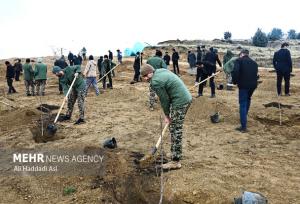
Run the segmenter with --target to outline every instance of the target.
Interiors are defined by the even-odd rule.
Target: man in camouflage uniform
[[[150,57],[147,61],[147,64],[151,65],[156,71],[156,69],[160,69],[162,68],[167,69],[167,66],[165,62],[162,58],[162,52],[160,50],[156,50],[155,56],[154,57]],[[154,109],[154,105],[156,101],[155,98],[155,91],[151,89],[151,86],[149,86],[149,93],[150,91],[149,98],[149,102],[150,110],[153,111]]]
[[[27,57],[26,62],[23,66],[24,77],[24,81],[26,90],[26,94],[27,96],[31,96],[31,95],[34,96],[35,94],[35,88],[33,78],[34,80],[34,72],[31,64],[30,63],[30,59],[28,58]],[[31,93],[30,95],[30,90],[29,89],[31,86]]]
[[[39,63],[35,64],[34,78],[36,82],[37,86],[36,89],[37,93],[36,95],[40,96],[44,96],[45,94],[45,89],[47,77],[47,65],[43,63],[42,62],[42,58],[38,58],[37,62]]]
[[[190,93],[181,79],[175,74],[165,69],[155,69],[150,65],[147,64],[142,67],[141,72],[142,77],[150,83],[150,87],[155,91],[159,98],[161,103],[161,106],[165,115],[165,122],[169,125],[169,129],[171,136],[171,145],[172,161],[163,165],[162,168],[167,169],[176,169],[181,168],[180,161],[182,157],[182,135],[184,119],[190,105],[192,101],[192,97]]]
[[[73,81],[75,76],[77,76],[77,78],[75,81],[68,97],[68,103],[67,107],[68,107],[66,115],[64,116],[62,120],[64,121],[66,120],[70,120],[72,115],[74,105],[76,101],[77,100],[80,116],[78,120],[74,123],[77,125],[85,122],[84,117],[84,113],[85,105],[84,107],[85,95],[85,83],[81,74],[81,69],[80,65],[76,65],[72,66],[69,66],[64,69],[62,69],[58,66],[54,66],[52,71],[56,76],[60,77],[60,82],[63,88],[64,95],[66,95],[69,89],[69,88]]]

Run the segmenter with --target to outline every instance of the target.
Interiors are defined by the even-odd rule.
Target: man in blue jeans
[[[241,51],[241,52],[238,59],[235,61],[234,68],[232,75],[233,84],[237,84],[239,91],[240,116],[240,120],[241,126],[235,129],[243,133],[247,132],[247,117],[251,102],[251,97],[253,93],[257,87],[258,73],[258,66],[256,62],[249,57],[249,51],[245,49]]]

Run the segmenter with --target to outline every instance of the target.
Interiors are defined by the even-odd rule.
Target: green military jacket
[[[33,80],[34,78],[34,72],[31,64],[29,63],[25,63],[23,66],[24,81],[25,80]]]
[[[81,73],[81,66],[79,65],[75,65],[73,66],[69,66],[62,70],[64,73],[64,74],[60,79],[60,84],[62,85],[63,89],[64,95],[66,95],[69,89],[69,88],[73,81],[75,72],[76,73],[79,73],[78,77],[77,78],[74,83],[73,87],[77,92],[85,90],[85,82],[82,75],[80,73]]]
[[[225,64],[224,64],[223,68],[225,73],[227,74],[231,74],[234,68],[234,64],[237,58],[238,60],[238,57],[237,57],[233,57]]]
[[[147,60],[147,64],[151,65],[154,69],[159,69],[163,68],[167,69],[167,66],[162,58],[155,56],[153,57],[152,57]]]
[[[34,78],[36,80],[46,80],[47,78],[47,65],[43,63],[37,63],[36,65],[35,63]]]
[[[174,108],[175,109],[181,107],[181,106],[191,102],[192,101],[192,97],[190,93],[181,79],[175,74],[168,70],[164,69],[157,69],[154,73],[152,79],[150,80],[150,84],[151,88],[155,91],[159,98],[161,103],[161,105],[165,115],[168,116],[170,112],[170,107]]]

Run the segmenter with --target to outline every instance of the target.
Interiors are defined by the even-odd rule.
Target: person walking
[[[285,92],[285,96],[290,96],[290,78],[292,70],[292,61],[290,51],[286,48],[288,48],[289,44],[285,42],[281,45],[281,49],[274,53],[273,60],[273,65],[276,71],[277,75],[277,92],[278,96],[283,94],[281,92],[282,81],[284,78],[285,83],[285,87],[284,92]]]
[[[97,97],[100,93],[97,85],[97,81],[96,79],[97,75],[96,71],[97,69],[97,65],[92,54],[91,56],[90,54],[88,63],[87,63],[83,74],[86,78],[86,87],[85,89],[86,93],[85,93],[87,97],[88,90],[91,85],[94,87]]]
[[[14,87],[13,86],[13,81],[15,76],[15,72],[14,68],[9,61],[5,61],[5,64],[7,68],[6,73],[7,84],[9,88],[8,89],[8,94],[17,93]]]
[[[237,128],[235,129],[243,133],[247,132],[247,116],[250,108],[251,102],[251,98],[254,92],[257,87],[258,73],[258,66],[256,62],[249,57],[249,51],[245,49],[241,51],[241,52],[238,59],[235,61],[234,68],[232,75],[233,84],[237,84],[237,85],[239,89],[239,102],[240,122],[241,126]]]
[[[133,66],[135,74],[134,72],[133,84],[134,83],[139,82],[140,80],[140,70],[143,58],[142,60],[142,57],[143,53],[137,52],[136,55]]]
[[[81,69],[80,65],[76,65],[72,66],[69,66],[64,69],[62,69],[58,66],[54,66],[52,70],[52,73],[56,75],[57,77],[61,78],[60,82],[63,88],[63,92],[66,97],[66,95],[73,81],[75,76],[77,76],[77,79],[76,79],[68,97],[67,107],[67,111],[65,115],[62,117],[62,121],[65,121],[70,120],[72,115],[74,106],[76,101],[77,100],[79,112],[79,119],[73,124],[78,125],[84,123],[85,123],[84,117],[85,109],[85,83],[83,77],[81,73]]]
[[[166,69],[154,69],[151,65],[147,64],[142,67],[141,72],[143,79],[149,82],[151,87],[157,94],[160,100],[162,109],[164,113],[165,117],[165,123],[169,124],[169,129],[171,137],[171,159],[172,161],[162,165],[162,169],[178,169],[182,167],[180,161],[182,158],[182,136],[184,119],[192,101],[192,97],[190,93],[181,79],[177,75]]]
[[[30,60],[31,59],[27,58],[25,64],[23,65],[24,79],[25,87],[26,91],[26,95],[29,96],[34,96],[35,94],[34,77],[34,73],[31,63],[30,65]],[[30,89],[31,87],[31,91],[30,93]]]

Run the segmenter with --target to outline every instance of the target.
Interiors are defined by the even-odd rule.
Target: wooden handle
[[[117,65],[112,69],[108,72],[102,77],[96,82],[98,83],[99,82],[105,77],[112,71],[120,65],[119,63],[118,65]]]
[[[166,124],[162,132],[162,133],[157,142],[155,147],[157,150],[161,142],[162,138],[167,130],[169,125],[170,124]]]
[[[217,72],[212,74],[212,75],[198,83],[193,86],[193,88],[197,87],[198,86],[206,81],[220,73],[222,72],[220,71]]]
[[[74,84],[76,79],[77,79],[78,76],[75,76],[69,89],[65,97],[64,98],[63,102],[58,112],[54,121],[54,125],[56,123],[61,112],[64,105],[71,90]]]

